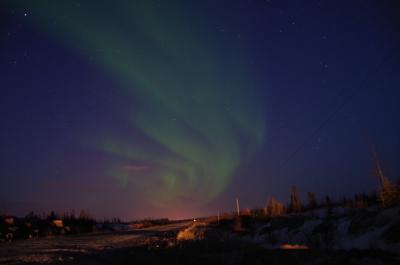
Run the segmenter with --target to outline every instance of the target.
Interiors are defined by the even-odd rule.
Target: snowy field
[[[33,263],[31,264],[40,263],[65,262],[74,260],[76,256],[87,255],[94,254],[106,250],[130,247],[147,244],[166,238],[175,238],[176,233],[190,225],[190,221],[161,226],[156,226],[148,228],[127,231],[113,232],[105,232],[81,235],[75,235],[59,237],[24,240],[16,241],[12,243],[2,243],[0,246],[0,265],[7,264]]]

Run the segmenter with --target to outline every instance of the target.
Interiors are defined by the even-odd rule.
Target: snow
[[[384,239],[384,233],[390,226],[400,221],[400,208],[380,209],[376,207],[372,207],[367,209],[354,209],[350,210],[342,207],[332,208],[331,213],[328,218],[326,209],[321,209],[296,215],[305,218],[304,224],[296,229],[289,230],[287,227],[273,230],[271,223],[263,224],[257,228],[258,233],[253,238],[255,242],[260,242],[265,248],[278,248],[283,245],[297,245],[306,246],[312,248],[309,244],[315,244],[315,241],[327,240],[326,237],[328,235],[331,244],[330,248],[347,250],[354,249],[379,249],[394,252],[400,252],[400,243],[387,243]],[[355,226],[359,225],[361,228],[355,233],[348,230],[353,221]],[[324,224],[334,228],[330,230],[316,230],[315,228]],[[287,218],[294,218],[297,216],[292,214],[285,217]],[[273,243],[270,242],[273,237]]]

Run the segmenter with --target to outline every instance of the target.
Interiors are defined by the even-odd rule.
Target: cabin
[[[6,225],[13,225],[15,222],[15,218],[10,216],[5,216],[3,220]]]
[[[63,222],[63,220],[59,219],[55,219],[53,220],[52,221],[52,225],[58,228],[62,228],[64,227]]]
[[[141,229],[145,228],[145,225],[142,223],[132,223],[134,224],[130,224],[130,227],[133,229]]]

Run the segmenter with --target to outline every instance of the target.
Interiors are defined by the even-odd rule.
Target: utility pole
[[[239,200],[237,197],[236,201],[237,215],[240,216],[240,209],[239,204]]]
[[[220,217],[220,211],[218,209],[217,217],[217,221],[219,225]]]

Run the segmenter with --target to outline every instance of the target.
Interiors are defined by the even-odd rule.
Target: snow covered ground
[[[333,209],[329,212],[325,209],[290,215],[270,221],[265,224],[261,224],[256,228],[257,232],[252,238],[255,241],[260,243],[267,248],[278,248],[283,245],[287,244],[292,245],[303,245],[311,248],[326,249],[342,249],[346,250],[355,249],[379,249],[393,252],[400,253],[400,208],[380,209],[376,207],[372,207],[367,209],[347,209],[339,207]]]
[[[153,240],[158,240],[166,237],[167,233],[172,233],[172,237],[181,230],[192,224],[186,221],[184,222],[176,223],[165,225],[133,230],[133,229],[128,230],[124,227],[118,226],[118,231],[103,232],[79,235],[60,236],[58,237],[33,239],[16,241],[12,243],[5,242],[0,244],[0,265],[6,264],[8,265],[26,263],[33,264],[37,264],[67,261],[70,262],[78,255],[86,255],[99,252],[110,249],[115,249],[136,246],[146,244]]]

